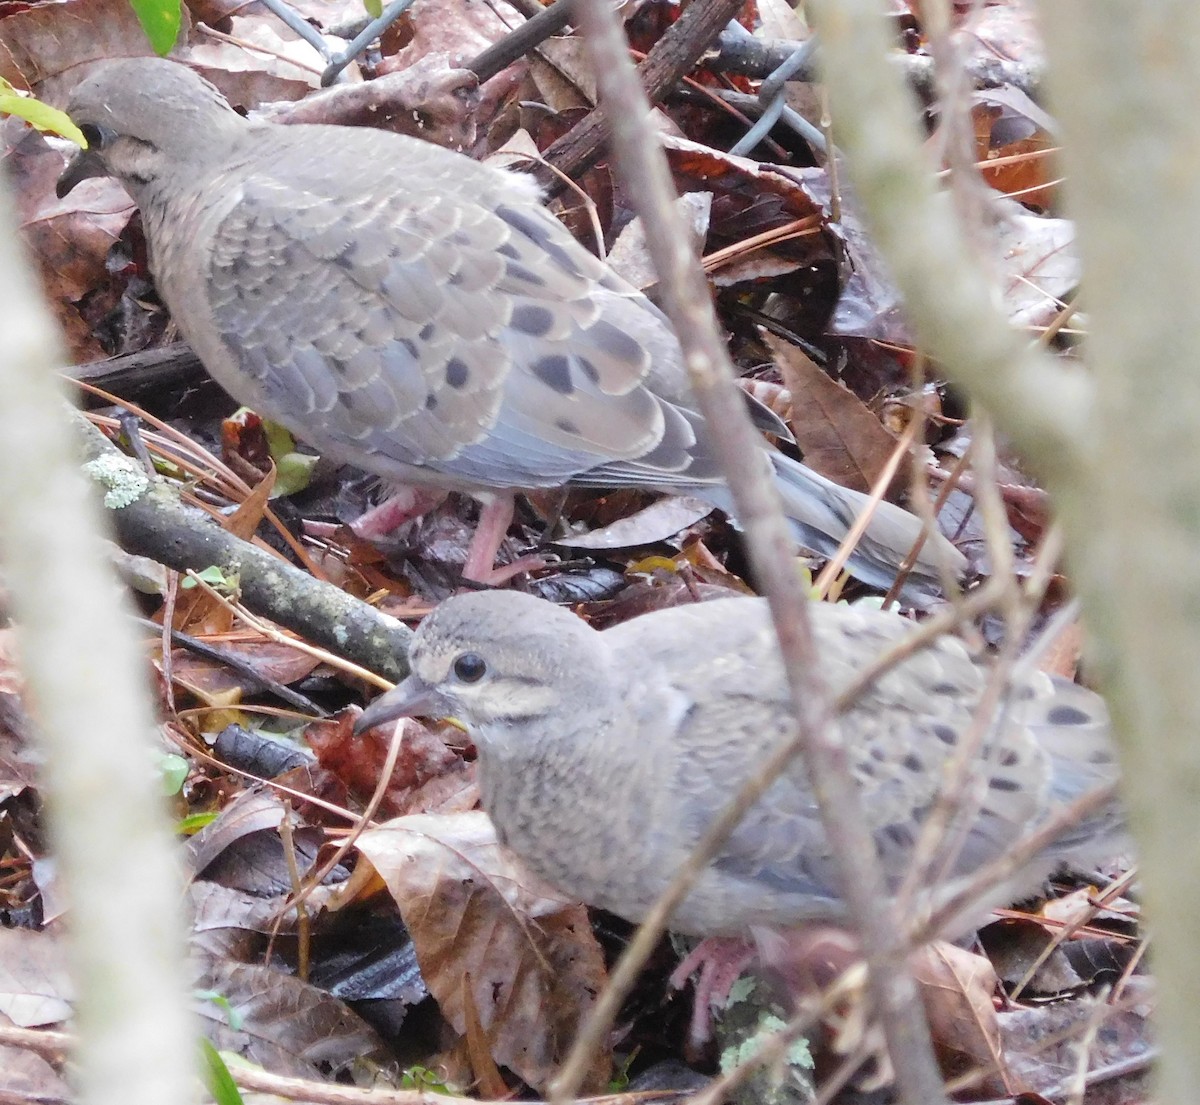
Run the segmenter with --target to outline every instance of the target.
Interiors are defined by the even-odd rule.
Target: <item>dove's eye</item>
[[[88,144],[88,148],[92,150],[101,150],[110,144],[115,135],[111,129],[94,124],[86,123],[79,128]]]
[[[459,681],[465,683],[476,683],[487,673],[487,664],[481,656],[475,653],[469,652],[461,655],[455,660],[452,666],[452,672]]]

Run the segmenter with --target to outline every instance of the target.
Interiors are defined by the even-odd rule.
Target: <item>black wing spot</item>
[[[520,234],[540,244],[545,228],[527,213],[506,205],[500,205],[496,210],[496,215]]]
[[[424,325],[419,332],[418,336],[421,341],[427,343],[432,340],[436,333],[436,326],[431,322]]]
[[[462,389],[470,379],[470,370],[468,365],[460,359],[452,358],[447,364],[445,371],[445,377],[448,385],[456,389]]]
[[[515,261],[510,261],[506,266],[507,275],[535,287],[544,287],[546,282],[541,276]]]
[[[581,436],[578,426],[572,421],[568,419],[559,419],[555,421],[555,426],[564,433],[575,436]]]
[[[618,360],[633,363],[641,363],[645,358],[645,349],[637,340],[611,323],[601,319],[594,323],[587,331],[587,336],[599,349]]]
[[[958,743],[959,735],[956,729],[949,725],[939,723],[931,726],[931,731],[935,737],[943,743],[949,746],[953,746]]]
[[[578,268],[567,249],[554,240],[551,235],[554,228],[537,215],[506,206],[500,206],[495,213],[512,228],[537,245],[563,269],[574,274],[578,272]]]
[[[399,344],[410,357],[415,361],[419,361],[419,351],[417,345],[410,339],[400,339]]]
[[[575,389],[570,376],[570,364],[567,357],[560,355],[555,355],[542,358],[532,364],[531,371],[540,381],[553,390],[563,395],[571,395]]]
[[[1050,724],[1057,725],[1077,725],[1086,724],[1092,720],[1089,714],[1076,707],[1068,705],[1057,705],[1048,710],[1047,719]]]
[[[434,393],[429,393],[425,400],[424,406],[426,410],[432,411],[436,409],[438,405],[438,396]]]
[[[511,326],[517,330],[533,337],[543,337],[550,332],[554,324],[554,313],[549,309],[540,305],[530,304],[523,304],[514,308],[511,318]]]
[[[910,752],[905,756],[901,762],[906,769],[914,773],[918,773],[923,772],[925,766],[923,760],[914,753]]]
[[[576,359],[582,371],[590,383],[598,386],[600,378],[599,372],[596,368],[590,361],[583,357],[577,357]]]
[[[1021,789],[1021,785],[1017,781],[1010,778],[1002,777],[993,777],[989,779],[989,788],[1003,792],[1015,792]]]

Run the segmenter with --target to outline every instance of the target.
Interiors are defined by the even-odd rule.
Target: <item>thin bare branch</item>
[[[634,71],[619,22],[607,4],[587,4],[578,11],[607,117],[612,121],[611,142],[628,191],[646,227],[648,245],[660,278],[664,303],[679,336],[697,399],[712,431],[716,450],[735,500],[756,575],[771,606],[806,762],[830,845],[838,861],[842,895],[858,931],[869,969],[869,989],[882,1023],[903,1100],[909,1105],[929,1105],[943,1099],[942,1083],[913,980],[907,969],[903,928],[894,921],[875,847],[847,764],[845,749],[833,734],[833,704],[823,680],[808,624],[806,600],[794,568],[792,543],[776,492],[765,475],[759,442],[734,381],[734,373],[719,334],[706,283],[674,204],[675,194],[667,164],[648,119],[650,107]],[[565,1070],[554,1090],[559,1101],[573,1090]],[[592,1046],[585,1029],[575,1053]]]

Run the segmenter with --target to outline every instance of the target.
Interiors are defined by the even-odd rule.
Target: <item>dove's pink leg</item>
[[[538,567],[545,567],[546,561],[540,557],[522,557],[502,566],[496,567],[496,554],[511,525],[514,506],[511,494],[500,493],[481,500],[478,525],[467,549],[467,563],[462,566],[462,578],[491,587],[496,587],[524,571],[532,571]],[[403,523],[418,518],[441,504],[447,493],[426,487],[397,486],[390,496],[349,525],[356,535],[366,541],[386,536]]]
[[[512,493],[498,493],[483,501],[479,519],[468,550],[462,573],[464,579],[489,586],[497,586],[522,572],[545,566],[546,560],[536,555],[524,556],[509,564],[497,567],[495,561],[500,545],[505,538],[514,516],[515,502]]]
[[[396,485],[384,501],[366,512],[349,525],[351,529],[360,539],[367,540],[385,537],[402,524],[435,509],[447,497],[447,492],[428,488]]]
[[[682,988],[692,974],[698,971],[688,1041],[694,1048],[702,1045],[712,1035],[711,1014],[726,1005],[733,985],[751,963],[757,960],[757,969],[775,980],[785,993],[797,1000],[802,996],[818,993],[843,973],[859,956],[857,941],[844,930],[833,926],[813,923],[782,932],[756,926],[751,929],[752,940],[735,937],[710,937],[700,942],[675,970],[669,979],[671,987]]]
[[[746,940],[735,937],[710,937],[701,941],[681,962],[670,977],[669,984],[676,989],[682,988],[693,973],[697,973],[688,1036],[690,1045],[697,1049],[712,1036],[712,1010],[724,1007],[734,984],[757,954],[754,946]]]
[[[468,549],[462,574],[464,579],[488,586],[498,586],[520,573],[545,566],[546,560],[537,556],[526,556],[497,568],[495,562],[499,547],[505,538],[514,516],[514,498],[512,494],[499,493],[481,501],[480,517]],[[385,501],[365,513],[351,524],[350,528],[360,539],[369,540],[385,537],[402,524],[435,509],[446,497],[446,492],[421,487],[397,486]]]

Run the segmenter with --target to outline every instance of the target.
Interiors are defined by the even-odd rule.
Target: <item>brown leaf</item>
[[[216,1048],[231,1051],[265,1067],[275,1075],[306,1078],[327,1077],[329,1070],[339,1071],[359,1059],[383,1060],[385,1050],[376,1032],[343,1002],[313,985],[268,966],[215,960],[205,963],[198,984],[201,989],[217,991],[228,1003],[228,1008],[206,1001],[197,1006],[208,1037]],[[232,1026],[229,1010],[236,1014]]]
[[[379,75],[402,74],[414,69],[426,71],[425,83],[434,87],[435,96],[424,110],[442,116],[442,130],[455,109],[448,97],[437,94],[439,83],[437,68],[448,69],[451,58],[471,58],[503,38],[512,28],[491,5],[480,5],[470,0],[427,0],[411,8],[393,27],[393,31],[404,36],[404,45],[393,54],[384,57],[377,71]],[[510,66],[484,85],[470,105],[470,118],[462,121],[484,134],[506,98],[525,71],[524,64],[518,63]]]
[[[591,108],[596,101],[595,79],[584,55],[582,39],[574,38],[551,39],[539,45],[539,49],[528,56],[529,73],[543,102],[555,112],[578,108]]]
[[[995,973],[987,959],[945,942],[938,942],[923,949],[913,960],[914,974],[920,986],[933,1038],[943,1064],[954,1075],[977,1069],[989,1069],[993,1073],[981,1077],[977,1083],[988,1096],[1006,1096],[1009,1092],[993,995],[998,985]]]
[[[1011,993],[1020,984],[1022,988],[1021,994],[1013,994],[1019,999],[1028,995],[1057,995],[1077,989],[1083,984],[1060,947],[1049,951],[1058,933],[1031,919],[1012,917],[991,923],[981,930],[979,940],[993,968]]]
[[[210,644],[244,663],[263,679],[287,685],[297,682],[311,673],[319,664],[319,660],[296,648],[280,642],[262,641],[223,641],[209,640]],[[238,696],[224,701],[239,702],[247,684],[247,678],[219,660],[195,654],[186,648],[172,649],[171,674],[174,681],[205,702],[211,704],[231,691],[239,691]],[[257,685],[248,693],[258,693]]]
[[[763,339],[773,354],[792,396],[792,417],[789,425],[808,465],[823,475],[845,486],[862,491],[869,490],[895,450],[896,441],[861,400],[851,392],[834,381],[813,362],[802,349],[775,336],[764,333]]]
[[[1125,986],[1121,1007],[1103,1005],[1089,999],[1056,1002],[1003,1012],[998,1018],[1003,1035],[1003,1045],[1014,1085],[1027,1092],[1040,1092],[1059,1102],[1067,1097],[1080,1065],[1080,1039],[1088,1036],[1090,1027],[1099,1021],[1100,1029],[1090,1041],[1087,1067],[1094,1072],[1116,1064],[1130,1063],[1130,1074],[1090,1087],[1085,1099],[1092,1105],[1150,1100],[1147,1078],[1153,1066],[1154,1044],[1151,1038],[1147,1006],[1153,1001],[1153,985],[1149,979],[1131,978]],[[1142,1059],[1140,1068],[1130,1061]]]
[[[676,135],[665,133],[660,137],[681,191],[703,190],[714,193],[713,217],[724,214],[729,221],[721,228],[723,237],[737,239],[820,213],[818,207],[792,177],[751,159],[732,155]],[[829,256],[828,244],[819,237],[801,242],[800,247],[805,254]]]
[[[75,304],[102,289],[109,298],[119,298],[118,281],[106,271],[106,258],[132,216],[133,205],[125,191],[112,180],[88,180],[62,200],[55,198],[55,183],[66,162],[61,152],[51,147],[44,137],[15,118],[0,120],[0,151],[19,203],[22,234],[29,254],[38,268],[44,292],[68,339],[72,361],[80,364],[106,355]]]
[[[37,932],[26,929],[0,927],[0,1013],[10,1018],[14,1024],[26,1028],[59,1024],[69,1019],[74,995],[60,929]]]
[[[197,875],[231,888],[250,892],[262,900],[273,899],[280,907],[293,888],[292,864],[306,872],[314,862],[326,838],[322,829],[304,824],[295,826],[284,840],[279,831],[281,824],[292,816],[292,802],[286,802],[270,788],[256,787],[243,792],[223,809],[216,819],[202,829],[186,845],[191,868]],[[317,909],[328,892],[326,888],[318,888],[309,895],[310,906]],[[344,868],[329,874],[329,880],[346,878]]]
[[[154,52],[128,0],[68,0],[64,3],[34,6],[0,20],[0,76],[22,90],[33,90],[41,99],[60,107],[65,103],[67,92],[82,76],[87,63],[111,58],[149,55]],[[185,14],[181,36],[186,37],[190,22]]]
[[[31,1051],[14,1047],[2,1046],[0,1050],[0,1100],[28,1102],[38,1101],[53,1102],[70,1100],[71,1092],[64,1078],[54,1067],[50,1061]],[[6,1026],[10,1023],[7,1018],[0,1016],[0,1025]]]
[[[393,817],[403,813],[471,808],[476,804],[473,765],[463,764],[460,751],[448,743],[447,734],[462,733],[447,724],[432,726],[415,719],[403,719],[398,757],[380,809],[382,817]],[[337,775],[357,798],[365,801],[374,792],[396,728],[393,723],[378,726],[359,737],[351,729],[358,712],[346,710],[331,718],[314,722],[305,729],[305,738],[323,767]]]
[[[447,816],[411,815],[361,834],[357,846],[383,878],[398,905],[414,942],[423,977],[446,1018],[460,1034],[468,1030],[463,987],[467,985],[495,1059],[540,1091],[547,1087],[605,980],[603,957],[582,906],[571,902],[521,866],[497,841],[491,821],[481,812]],[[595,1065],[587,1081],[593,1092],[606,1084],[608,1056]]]
[[[1042,110],[1017,89],[1007,88],[978,90],[972,112],[981,174],[988,185],[1010,196],[1018,196],[1023,204],[1043,209],[1051,208],[1055,197],[1056,159],[1044,155],[1055,147],[1055,139],[1041,123]]]

